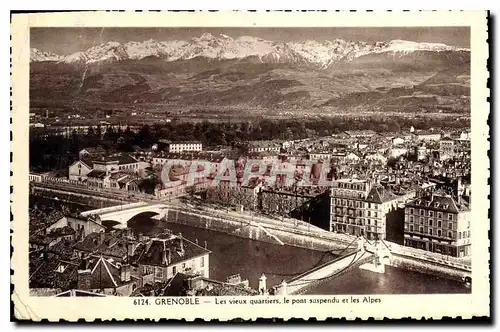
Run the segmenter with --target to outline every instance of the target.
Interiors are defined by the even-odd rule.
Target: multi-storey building
[[[166,150],[170,153],[175,153],[187,151],[202,151],[202,143],[198,141],[191,141],[173,142],[167,141],[168,149]]]
[[[407,204],[405,208],[405,235],[404,245],[429,251],[457,257],[469,256],[471,254],[470,229],[470,209],[459,201],[454,200],[451,196],[443,194],[434,194],[423,198],[419,198]]]
[[[277,153],[280,152],[281,147],[281,143],[277,141],[250,141],[248,145],[248,151],[251,152],[273,152]]]
[[[441,160],[445,160],[451,158],[455,156],[455,141],[448,137],[444,137],[439,143],[439,150],[440,158]]]
[[[341,179],[333,182],[333,185],[330,191],[330,231],[349,234],[359,236],[364,236],[369,239],[380,239],[382,240],[386,238],[386,230],[389,214],[396,211],[398,206],[398,201],[396,196],[382,186],[369,180],[349,179]]]

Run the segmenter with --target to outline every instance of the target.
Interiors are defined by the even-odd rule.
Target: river
[[[268,287],[278,284],[282,280],[307,270],[318,264],[336,258],[332,254],[318,251],[257,241],[233,236],[223,233],[190,226],[158,221],[145,215],[141,215],[134,218],[130,225],[135,231],[150,235],[160,232],[167,227],[175,233],[181,233],[185,237],[202,245],[207,244],[207,248],[212,251],[210,258],[210,278],[224,280],[230,275],[239,273],[243,279],[248,279],[251,287],[257,288],[259,276],[263,273],[267,276]],[[331,280],[318,285],[308,290],[306,294],[338,295],[343,294],[421,294],[444,293],[466,293],[471,291],[463,283],[449,279],[420,273],[390,266],[386,266],[386,273],[380,274],[355,268]]]
[[[129,226],[136,232],[151,236],[160,233],[167,227],[175,233],[180,233],[189,240],[196,241],[204,247],[206,241],[207,248],[212,252],[210,256],[210,278],[224,281],[228,276],[239,273],[243,279],[248,279],[251,287],[258,288],[258,279],[263,272],[267,277],[268,287],[278,284],[283,279],[287,279],[311,268],[318,264],[335,258],[333,254],[289,246],[284,246],[232,236],[224,233],[152,219],[150,214],[145,213],[135,217],[129,222]],[[308,290],[307,294],[337,295],[344,294],[421,294],[444,293],[467,293],[471,291],[461,282],[445,278],[438,277],[393,267],[386,266],[386,273],[380,274],[355,268],[331,280],[318,285]],[[42,205],[50,204],[59,205],[57,201],[30,197],[30,206],[36,203]],[[87,210],[84,206],[77,204],[71,204],[70,209],[74,211],[80,211]]]

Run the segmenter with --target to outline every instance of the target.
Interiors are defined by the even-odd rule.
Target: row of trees
[[[409,118],[360,117],[340,118],[325,117],[304,120],[300,119],[263,119],[236,123],[226,122],[211,122],[205,121],[196,123],[186,122],[173,122],[165,124],[145,125],[138,131],[133,131],[128,127],[124,130],[98,126],[90,127],[87,134],[79,134],[75,132],[65,136],[51,134],[49,129],[44,129],[40,132],[33,131],[30,136],[30,162],[31,168],[36,170],[47,169],[60,169],[65,168],[76,159],[80,150],[87,147],[102,146],[107,150],[132,152],[135,147],[149,148],[160,139],[175,140],[197,140],[202,142],[204,146],[226,145],[230,146],[240,142],[255,140],[283,139],[288,140],[319,136],[324,136],[348,130],[372,129],[376,131],[396,131],[413,126],[420,129],[444,127],[462,128],[469,126],[468,120],[453,121],[423,117]]]

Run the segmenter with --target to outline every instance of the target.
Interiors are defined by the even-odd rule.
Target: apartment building
[[[445,160],[451,158],[455,156],[455,141],[448,137],[444,137],[439,143],[439,152],[440,158],[441,160]]]
[[[398,199],[393,193],[371,180],[349,179],[341,179],[333,182],[333,185],[330,191],[330,231],[366,237],[368,239],[378,239],[382,240],[386,238],[386,232],[387,222],[391,213],[396,212],[398,205]]]
[[[169,142],[168,145],[168,150],[166,150],[170,153],[178,153],[188,151],[202,151],[202,143],[198,141],[182,141],[180,142]]]
[[[470,209],[464,204],[445,194],[432,194],[432,195],[414,200],[406,205],[405,210],[405,214],[404,245],[432,252],[439,253],[455,257],[463,257],[471,255],[470,226]]]

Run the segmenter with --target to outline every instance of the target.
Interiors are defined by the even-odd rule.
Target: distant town
[[[367,270],[382,274],[386,265],[452,279],[463,285],[470,285],[471,226],[470,211],[471,136],[466,127],[453,129],[404,127],[397,131],[349,130],[294,139],[294,126],[276,130],[276,138],[249,140],[240,132],[254,129],[230,124],[243,139],[225,137],[202,123],[195,126],[216,144],[204,145],[207,138],[186,140],[156,139],[152,133],[162,128],[102,125],[74,127],[59,132],[40,130],[44,127],[34,122],[32,127],[30,187],[30,287],[33,295],[58,296],[146,296],[307,294],[351,268],[351,258]],[[256,265],[251,275],[233,265],[224,274],[218,270],[224,259],[213,236],[191,236],[197,229],[247,241],[261,241],[278,248],[289,246],[331,255],[330,259],[319,258],[318,264],[306,266],[301,273],[291,273],[287,264],[282,274],[268,274],[269,266]],[[219,180],[212,186],[216,174],[227,175],[228,160],[235,165],[235,181]],[[49,141],[56,150],[39,155],[35,147]],[[285,176],[284,171],[276,175],[271,166],[278,164],[285,168],[293,163],[294,169]],[[269,167],[260,170],[247,164],[256,161]],[[152,224],[152,228],[142,231],[141,223]],[[183,123],[174,123],[177,131],[182,131]],[[244,179],[245,169],[250,169],[250,179]],[[189,233],[175,231],[182,225]],[[309,186],[299,185],[307,177]],[[170,181],[164,182],[165,170]],[[201,160],[204,166],[194,167]]]

